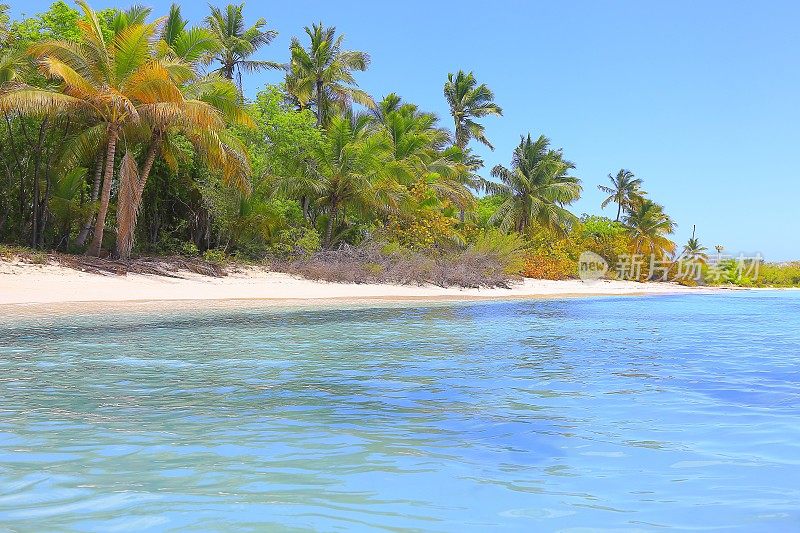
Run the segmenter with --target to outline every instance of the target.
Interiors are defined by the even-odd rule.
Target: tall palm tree
[[[623,209],[628,210],[646,194],[641,188],[643,182],[633,174],[630,170],[620,169],[614,177],[610,173],[608,177],[612,185],[611,187],[602,185],[598,185],[599,190],[610,195],[600,204],[602,208],[613,202],[619,206],[615,220],[619,222]]]
[[[681,258],[693,262],[706,263],[708,259],[708,249],[700,243],[699,239],[695,235],[696,226],[693,226],[693,232],[691,237],[683,248],[681,254]]]
[[[669,216],[664,213],[662,206],[650,200],[644,200],[635,206],[627,215],[624,222],[635,245],[634,254],[645,253],[654,255],[657,259],[661,259],[667,255],[674,253],[676,244],[667,237],[675,230],[675,224]]]
[[[113,32],[118,33],[130,26],[141,24],[145,24],[152,11],[151,8],[139,5],[134,5],[125,10],[117,10],[115,13],[110,25]]]
[[[390,161],[385,165],[385,170],[401,183],[411,188],[422,184],[441,200],[449,201],[463,211],[474,203],[474,197],[469,187],[477,188],[477,184],[468,155],[457,146],[449,146],[450,134],[443,128],[437,126],[438,119],[435,114],[420,111],[416,105],[403,103],[397,95],[393,93],[388,95],[378,104],[373,112],[374,120],[388,137]]]
[[[561,150],[553,150],[549,148],[549,139],[542,135],[534,142],[529,135],[523,138],[513,154],[511,170],[499,164],[491,170],[492,176],[500,179],[502,183],[486,182],[485,187],[488,192],[501,196],[504,200],[496,212],[489,219],[490,224],[499,223],[502,230],[512,229],[522,233],[533,224],[564,233],[576,217],[564,207],[579,199],[582,189],[580,180],[568,173],[574,168],[574,164],[564,159]]]
[[[269,61],[250,59],[262,47],[270,44],[277,35],[277,31],[265,28],[267,21],[263,18],[258,19],[254,25],[246,27],[243,11],[244,4],[229,4],[224,11],[217,7],[211,6],[211,13],[206,19],[207,26],[221,45],[220,50],[213,56],[213,60],[221,64],[218,72],[227,79],[233,81],[235,76],[240,92],[242,87],[242,72],[253,72],[268,69],[278,69],[283,68],[281,64]]]
[[[210,29],[202,27],[188,27],[188,22],[181,14],[180,6],[172,3],[169,13],[164,22],[161,32],[160,39],[156,47],[159,56],[179,60],[197,70],[205,60],[222,51],[223,44],[217,35]]]
[[[151,57],[151,41],[157,30],[157,24],[133,24],[122,29],[107,41],[97,15],[84,0],[77,0],[86,17],[78,22],[83,42],[49,41],[33,46],[29,52],[38,60],[40,70],[46,75],[61,82],[60,91],[54,91],[24,86],[6,94],[0,100],[0,109],[16,109],[23,113],[41,113],[48,114],[73,113],[97,124],[83,133],[84,137],[102,138],[105,145],[105,166],[100,200],[93,238],[86,254],[97,256],[100,252],[110,200],[117,144],[124,126],[141,123],[140,106],[169,106],[183,104],[183,95],[174,82],[169,65]]]
[[[287,87],[301,104],[315,100],[318,126],[326,125],[331,113],[331,105],[337,105],[341,108],[348,108],[352,101],[371,108],[376,105],[367,93],[359,89],[353,76],[353,71],[364,71],[368,68],[370,60],[368,53],[359,51],[342,49],[345,35],[336,36],[336,27],[326,27],[321,23],[304,28],[310,40],[308,48],[304,48],[297,38],[293,38],[290,47],[291,59],[287,76]]]
[[[493,146],[485,136],[485,127],[474,119],[492,115],[502,116],[502,109],[494,101],[494,93],[484,84],[478,85],[472,72],[468,73],[460,70],[455,74],[448,74],[448,79],[444,86],[444,95],[449,105],[455,128],[455,140],[457,145],[464,149],[472,138],[493,150]]]
[[[140,170],[128,153],[123,159],[120,175],[121,181],[117,210],[117,258],[128,259],[132,250],[136,224],[144,190],[155,160],[160,154],[174,169],[177,159],[174,135],[180,134],[189,140],[212,168],[222,171],[225,179],[246,193],[249,188],[249,161],[245,149],[231,136],[225,132],[226,122],[252,126],[252,121],[245,111],[236,87],[232,82],[216,74],[203,77],[185,76],[177,79],[184,97],[182,104],[166,106],[162,103],[142,106],[140,112],[150,136],[146,145],[144,162]],[[187,28],[178,6],[173,5],[163,30],[158,48],[161,54],[174,65],[186,68],[174,68],[175,72],[198,71],[199,62],[205,54],[216,49],[219,44],[208,31],[202,28]]]

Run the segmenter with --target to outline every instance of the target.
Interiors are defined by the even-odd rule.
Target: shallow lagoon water
[[[126,312],[34,318],[4,315],[0,329],[0,530],[25,531],[276,530],[507,531],[604,529],[651,530],[663,527],[775,531],[800,530],[800,293],[749,292],[729,294],[542,300],[320,309],[236,309],[154,310],[150,316]]]

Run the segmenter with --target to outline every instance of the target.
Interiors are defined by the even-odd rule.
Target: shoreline
[[[694,294],[727,290],[718,288],[690,288],[671,283],[642,283],[630,281],[599,280],[595,281],[569,280],[558,281],[526,279],[507,288],[473,289],[383,284],[344,284],[315,281],[254,267],[242,268],[224,277],[216,278],[182,271],[179,278],[143,274],[109,275],[83,272],[51,263],[39,265],[14,261],[2,261],[0,265],[0,306],[5,309],[12,307],[75,305],[97,307],[153,302],[261,302],[273,306],[318,305],[324,302],[336,304],[390,302],[420,302],[469,301],[550,298],[577,298],[591,296],[616,296]]]

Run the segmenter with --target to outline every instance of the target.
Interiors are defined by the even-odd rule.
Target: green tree
[[[376,123],[388,138],[390,160],[384,169],[398,181],[408,187],[421,185],[432,191],[438,198],[451,202],[462,211],[474,205],[474,197],[469,188],[472,176],[463,151],[456,147],[449,147],[449,133],[438,125],[438,119],[434,114],[420,111],[416,105],[403,103],[398,95],[391,93],[379,102],[372,114]]]
[[[263,18],[259,18],[254,25],[247,27],[245,21],[243,12],[244,4],[229,4],[224,11],[217,7],[211,6],[211,13],[206,19],[206,23],[211,32],[221,45],[220,50],[212,58],[221,65],[218,71],[227,79],[233,81],[235,75],[240,91],[242,86],[242,72],[253,72],[266,69],[279,69],[283,67],[279,64],[269,61],[250,59],[261,48],[271,43],[277,35],[277,31],[265,28],[268,22]]]
[[[662,206],[650,200],[644,200],[640,203],[636,204],[626,217],[624,222],[628,228],[635,247],[634,254],[644,253],[653,255],[658,259],[662,259],[675,251],[676,244],[667,237],[674,232],[675,225],[671,218],[664,213]]]
[[[78,115],[92,120],[96,124],[83,133],[85,141],[105,142],[105,165],[100,202],[92,242],[87,253],[95,256],[99,255],[110,201],[117,142],[125,125],[141,123],[140,111],[183,103],[183,96],[166,65],[150,56],[150,43],[156,31],[157,24],[134,24],[115,34],[111,41],[107,43],[97,15],[84,0],[79,0],[78,4],[83,9],[85,20],[80,22],[81,36],[80,43],[54,40],[40,43],[31,48],[31,54],[39,61],[39,67],[48,77],[62,82],[58,91],[45,90],[32,87],[22,87],[6,94],[0,100],[0,109],[49,115],[68,114]]]
[[[325,212],[327,216],[324,238],[324,247],[330,247],[334,241],[334,230],[341,216],[348,211],[358,214],[364,219],[372,217],[379,211],[388,211],[397,208],[406,189],[382,171],[388,157],[386,140],[383,135],[376,135],[369,127],[369,119],[363,116],[352,120],[347,117],[334,116],[330,121],[325,142],[315,151],[312,171],[318,180],[320,193],[317,203]]]
[[[618,209],[615,221],[619,221],[623,210],[630,210],[637,203],[641,201],[642,197],[646,194],[641,188],[642,184],[642,180],[635,177],[631,171],[624,169],[620,169],[614,177],[610,173],[608,177],[612,185],[610,187],[602,185],[598,185],[599,190],[610,195],[600,204],[603,209],[612,202],[618,204]]]
[[[449,106],[455,127],[455,140],[457,145],[464,149],[472,138],[494,150],[493,146],[485,136],[485,127],[474,119],[482,118],[491,115],[502,116],[502,110],[494,101],[494,94],[485,83],[478,85],[472,72],[468,73],[460,70],[455,74],[448,74],[448,79],[444,86],[444,94]]]
[[[82,37],[78,22],[81,17],[81,13],[71,7],[63,1],[59,0],[53,3],[47,11],[36,16],[15,22],[11,26],[10,35],[20,48],[24,48],[34,43],[49,40],[62,40],[74,42],[78,42]]]
[[[246,151],[237,138],[228,134],[225,129],[227,122],[251,127],[252,121],[244,108],[236,87],[231,81],[214,74],[197,78],[198,64],[204,54],[215,49],[218,44],[207,31],[201,28],[187,28],[178,7],[173,5],[162,32],[159,49],[165,60],[170,62],[173,78],[180,86],[183,96],[179,102],[162,102],[140,106],[141,124],[148,134],[143,165],[140,169],[128,154],[123,160],[120,173],[120,190],[117,207],[117,233],[116,256],[128,260],[132,250],[137,220],[146,184],[156,158],[161,154],[172,168],[176,168],[178,148],[174,146],[175,135],[188,139],[211,168],[222,172],[225,180],[234,184],[244,193],[249,192],[249,161]]]
[[[568,173],[574,168],[574,164],[564,159],[561,150],[553,150],[549,148],[550,140],[542,135],[534,142],[530,135],[521,138],[521,142],[514,152],[510,169],[498,164],[492,170],[492,176],[500,179],[502,183],[486,182],[486,188],[489,193],[501,196],[504,200],[489,222],[499,224],[502,230],[512,229],[522,233],[534,225],[565,233],[568,227],[577,218],[564,207],[579,199],[582,189],[580,180]]]
[[[703,246],[695,234],[696,226],[693,226],[693,231],[692,235],[684,246],[681,255],[682,259],[694,262],[705,263],[708,261],[708,251],[707,247]]]
[[[322,131],[315,126],[316,116],[308,109],[298,111],[291,109],[284,100],[281,87],[277,86],[268,86],[265,90],[258,93],[250,111],[256,124],[256,129],[241,132],[243,137],[249,148],[253,164],[254,176],[267,178],[275,190],[289,198],[297,200],[301,206],[303,215],[306,220],[313,221],[312,203],[320,195],[319,180],[310,171],[312,156],[315,150],[324,143]]]
[[[320,22],[304,29],[310,40],[308,48],[304,48],[297,38],[293,38],[290,46],[291,60],[287,77],[287,87],[301,106],[315,99],[318,126],[325,125],[330,118],[332,103],[342,109],[347,109],[352,101],[368,107],[374,107],[374,102],[368,94],[358,88],[352,71],[363,71],[368,68],[370,60],[369,55],[364,52],[343,49],[344,35],[336,36],[336,27],[325,27]]]

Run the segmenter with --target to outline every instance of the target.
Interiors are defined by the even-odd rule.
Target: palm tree
[[[139,5],[134,5],[125,10],[116,10],[116,11],[110,25],[113,32],[118,33],[130,26],[136,25],[145,24],[152,11],[151,8]]]
[[[169,14],[164,22],[160,41],[157,46],[159,56],[179,60],[195,69],[199,67],[201,63],[221,51],[223,44],[217,35],[209,29],[201,27],[195,27],[187,28],[188,21],[182,17],[179,5],[172,3]]]
[[[478,85],[473,73],[465,73],[460,70],[455,75],[450,73],[444,87],[444,95],[449,105],[451,114],[454,120],[456,145],[464,149],[472,138],[494,150],[493,146],[485,136],[485,127],[474,120],[491,115],[502,116],[502,109],[494,101],[494,93],[484,84]]]
[[[221,66],[218,70],[226,79],[233,81],[235,76],[240,92],[242,87],[242,72],[252,72],[267,69],[279,69],[283,66],[276,62],[250,59],[260,48],[269,44],[277,35],[277,31],[264,29],[268,22],[263,18],[258,19],[254,25],[246,28],[243,12],[244,4],[229,4],[224,11],[217,7],[211,6],[211,13],[206,19],[207,26],[221,45],[220,50],[213,56],[213,60],[219,62]]]
[[[97,256],[100,252],[111,193],[117,144],[124,126],[141,123],[140,106],[181,105],[184,96],[174,82],[169,65],[151,57],[151,42],[158,24],[134,24],[123,28],[107,41],[97,15],[84,0],[77,0],[86,18],[79,22],[83,42],[49,41],[33,46],[29,52],[38,60],[40,70],[48,76],[61,82],[60,92],[24,86],[6,94],[0,100],[0,110],[15,109],[23,113],[57,114],[72,113],[94,122],[95,126],[83,132],[83,138],[104,139],[105,151],[102,189],[93,238],[86,254]]]
[[[490,224],[498,223],[504,231],[511,229],[523,233],[533,224],[563,233],[576,217],[564,207],[579,199],[582,189],[579,179],[568,174],[574,167],[573,163],[564,160],[561,150],[553,150],[549,148],[549,139],[542,135],[534,142],[530,135],[521,138],[521,142],[514,152],[511,169],[498,165],[492,169],[492,176],[500,179],[502,183],[486,182],[485,187],[487,192],[501,196],[504,201],[489,220]]]
[[[8,84],[23,78],[25,73],[30,70],[30,64],[24,54],[17,50],[11,49],[0,50],[0,91]]]
[[[404,188],[382,170],[388,158],[386,138],[371,131],[368,116],[350,117],[333,116],[328,126],[326,142],[320,145],[314,156],[312,171],[318,180],[320,195],[317,204],[327,212],[327,220],[324,238],[324,247],[330,247],[333,242],[333,231],[341,214],[349,208],[367,218],[381,210],[386,211],[394,209],[400,203]]]
[[[189,140],[213,169],[221,170],[225,179],[246,193],[249,188],[249,161],[245,149],[225,131],[226,122],[252,126],[252,121],[244,109],[236,85],[215,73],[201,78],[185,76],[179,79],[184,98],[182,102],[170,105],[162,103],[141,106],[140,113],[149,132],[143,165],[140,170],[128,153],[123,159],[120,174],[121,181],[117,213],[117,258],[128,259],[132,250],[136,224],[146,184],[156,158],[160,155],[175,169],[177,157],[174,135],[180,134]],[[204,54],[217,48],[219,44],[207,30],[200,28],[187,28],[178,6],[173,5],[161,36],[159,51],[173,65],[175,72],[184,72],[188,66],[195,73]]]
[[[618,204],[618,211],[615,219],[618,223],[623,210],[630,210],[636,202],[641,200],[646,193],[641,189],[642,184],[642,180],[634,176],[633,172],[621,168],[615,176],[607,175],[611,182],[612,186],[597,185],[599,190],[610,195],[600,204],[603,209],[612,202]]]
[[[287,87],[300,104],[316,100],[317,125],[322,126],[329,120],[331,103],[345,109],[353,102],[372,108],[375,104],[369,95],[358,88],[353,75],[353,71],[364,71],[369,67],[370,57],[365,52],[343,49],[344,35],[335,36],[336,28],[332,26],[326,27],[320,23],[304,29],[310,40],[309,48],[304,48],[297,38],[293,38],[290,47],[291,59],[287,76]]]
[[[451,137],[446,130],[437,126],[438,119],[435,114],[420,111],[416,105],[403,103],[398,95],[391,93],[380,102],[372,113],[375,122],[388,138],[388,149],[390,160],[385,166],[384,170],[409,189],[422,185],[440,199],[449,201],[463,211],[474,203],[474,197],[468,186],[476,184],[465,153],[458,146],[448,146]]]
[[[671,218],[664,213],[662,206],[650,200],[643,200],[630,211],[624,221],[635,246],[634,255],[644,252],[653,255],[657,258],[661,258],[674,252],[677,245],[667,237],[674,231],[675,225]]]
[[[701,245],[698,238],[695,237],[696,226],[693,225],[693,231],[692,236],[684,247],[681,253],[681,258],[685,259],[692,262],[706,263],[708,259],[707,248]]]

